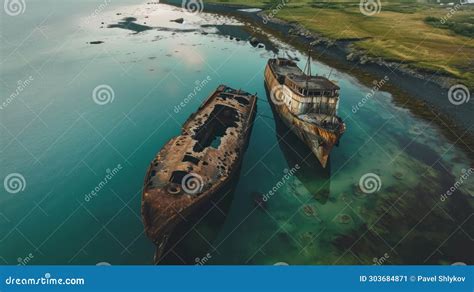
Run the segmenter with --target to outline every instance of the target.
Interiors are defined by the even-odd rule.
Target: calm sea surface
[[[392,96],[381,87],[371,98],[363,99],[371,90],[353,77],[315,61],[312,71],[338,81],[341,91],[340,115],[347,123],[347,132],[333,151],[328,169],[322,170],[308,150],[276,119],[268,103],[263,80],[264,63],[275,53],[247,43],[248,35],[235,20],[207,14],[189,15],[174,7],[158,4],[134,4],[130,1],[36,1],[27,1],[24,13],[16,16],[1,15],[0,74],[2,107],[0,111],[0,174],[2,180],[12,174],[20,175],[20,189],[11,186],[0,189],[0,263],[52,264],[151,264],[154,247],[144,235],[140,215],[141,188],[146,169],[156,152],[172,137],[179,134],[181,125],[217,85],[224,84],[258,94],[258,113],[240,174],[233,191],[226,195],[223,209],[214,208],[180,243],[176,251],[183,259],[211,264],[368,264],[451,264],[455,262],[473,263],[472,242],[474,236],[473,211],[474,178],[463,179],[472,165],[461,148],[446,139],[438,128],[393,103]],[[263,209],[257,207],[253,199],[272,190],[276,191]],[[276,41],[280,50],[302,60],[299,65],[304,66],[305,55]],[[369,194],[360,190],[359,181],[365,175],[373,179]],[[284,178],[297,164],[299,169],[288,179]],[[456,189],[451,196],[441,197],[452,187]],[[182,24],[169,21],[181,17],[186,20]],[[352,107],[365,99],[358,110]],[[181,263],[177,257],[171,263]]]

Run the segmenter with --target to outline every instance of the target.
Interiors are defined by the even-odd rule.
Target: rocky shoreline
[[[253,28],[260,29],[271,34],[289,44],[303,50],[311,45],[316,59],[347,73],[353,75],[370,87],[373,81],[382,79],[388,76],[390,80],[390,85],[383,89],[393,94],[399,104],[406,105],[415,111],[419,116],[430,120],[441,119],[438,123],[445,131],[449,135],[456,140],[460,138],[472,141],[474,134],[474,130],[470,126],[470,118],[474,113],[474,109],[467,104],[455,105],[448,100],[448,91],[451,86],[460,83],[453,78],[425,70],[413,69],[407,64],[367,55],[363,50],[356,48],[353,44],[362,39],[341,39],[335,40],[324,37],[308,30],[298,23],[287,22],[267,14],[263,11],[249,10],[247,6],[237,5],[227,5],[206,3],[203,7],[205,12],[229,15],[249,24]],[[181,7],[181,1],[173,0],[164,0],[163,3]]]

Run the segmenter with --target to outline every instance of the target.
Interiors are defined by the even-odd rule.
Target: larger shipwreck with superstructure
[[[142,198],[142,218],[144,223],[146,235],[156,244],[155,263],[159,263],[167,246],[168,241],[175,230],[176,226],[186,220],[195,213],[231,182],[239,170],[244,153],[247,147],[256,113],[256,104],[257,96],[241,90],[233,89],[221,84],[202,104],[197,111],[190,116],[183,126],[181,135],[173,138],[162,148],[150,164],[145,177]],[[202,213],[207,215],[207,210]]]
[[[268,60],[264,74],[266,87],[269,91],[270,103],[281,119],[312,151],[323,167],[326,167],[330,153],[333,147],[338,144],[340,138],[345,130],[345,124],[337,114],[339,102],[339,88],[336,83],[323,76],[315,76],[311,74],[311,58],[309,53],[307,63],[304,71],[300,69],[294,61],[284,58],[273,58]]]

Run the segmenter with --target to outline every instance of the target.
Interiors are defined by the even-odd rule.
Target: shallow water
[[[238,181],[230,197],[226,217],[214,209],[209,218],[204,218],[180,244],[197,263],[206,258],[205,264],[273,264],[279,262],[294,264],[448,264],[455,262],[473,263],[473,255],[468,251],[474,232],[472,220],[474,185],[472,177],[457,185],[455,193],[442,200],[441,195],[451,188],[472,165],[461,148],[446,139],[436,127],[418,118],[407,110],[394,105],[390,94],[380,89],[357,110],[352,108],[371,91],[353,77],[318,62],[313,62],[313,72],[332,76],[341,86],[340,115],[348,126],[339,146],[333,150],[329,168],[323,170],[305,147],[275,119],[267,100],[263,79],[263,70],[267,59],[274,56],[273,52],[248,44],[248,35],[235,20],[206,14],[192,15],[182,13],[179,9],[160,4],[127,5],[127,1],[105,5],[97,14],[97,3],[81,2],[62,3],[42,1],[28,1],[25,13],[14,17],[2,15],[1,69],[2,103],[29,79],[27,85],[0,110],[1,178],[17,172],[25,178],[25,190],[11,194],[2,187],[0,199],[0,260],[8,264],[24,263],[27,257],[29,264],[151,264],[154,247],[144,235],[140,215],[140,192],[147,165],[165,142],[180,132],[181,125],[216,86],[222,83],[258,94],[258,114]],[[369,172],[380,176],[379,191],[366,195],[358,186],[360,178]],[[263,210],[255,205],[254,197],[270,192],[298,163],[299,169],[279,186]],[[108,85],[114,93],[94,103],[93,90],[101,85]],[[288,46],[278,43],[281,48],[303,61],[305,56]],[[122,25],[126,17],[136,18],[131,27]],[[170,21],[181,17],[186,20],[182,24]],[[98,187],[96,195],[89,194]]]

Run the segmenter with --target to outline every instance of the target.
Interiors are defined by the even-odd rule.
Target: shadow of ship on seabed
[[[217,237],[227,215],[233,200],[235,190],[240,174],[240,168],[236,176],[208,202],[195,211],[181,223],[176,226],[165,248],[165,250],[158,265],[202,265],[209,262],[215,252],[212,247],[213,242]]]
[[[309,147],[302,141],[285,125],[276,112],[270,97],[270,93],[266,84],[264,84],[268,102],[271,106],[275,124],[277,140],[289,167],[293,167],[298,164],[300,169],[294,173],[297,178],[319,203],[324,204],[328,200],[330,192],[330,172],[331,167],[329,159],[326,168],[323,168]]]

